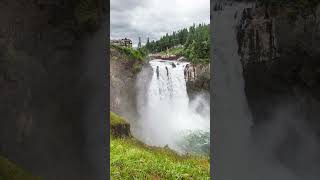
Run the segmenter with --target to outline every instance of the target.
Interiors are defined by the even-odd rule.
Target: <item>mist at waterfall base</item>
[[[224,6],[222,11],[212,11],[213,22],[211,27],[213,31],[212,42],[214,42],[212,54],[214,59],[213,68],[213,106],[213,126],[215,130],[213,135],[215,144],[213,164],[214,162],[214,179],[223,180],[301,180],[314,180],[319,179],[319,146],[315,141],[314,136],[302,122],[302,118],[299,113],[299,107],[289,102],[285,102],[276,106],[270,121],[259,128],[259,132],[253,134],[252,129],[253,122],[250,110],[247,102],[242,71],[242,66],[238,52],[238,47],[235,30],[241,16],[235,17],[235,12],[243,12],[244,8],[252,7],[253,5],[249,3],[238,3],[234,1],[232,6]],[[290,130],[296,131],[298,135],[298,139],[299,143],[292,143],[296,145],[293,149],[288,146],[281,156],[281,161],[279,156],[275,155],[275,152],[288,136]],[[216,0],[210,5],[214,6],[215,3],[226,2],[222,0]]]
[[[204,94],[200,94],[191,100],[189,100],[186,87],[186,81],[184,72],[188,63],[184,62],[157,60],[153,60],[149,62],[152,70],[149,76],[152,76],[149,83],[146,82],[146,75],[138,75],[137,83],[138,93],[137,100],[139,117],[133,132],[135,136],[147,144],[153,146],[158,146],[162,147],[166,146],[180,153],[204,153],[209,151],[210,106],[209,105],[209,100],[205,98]],[[144,70],[140,73],[143,74]]]

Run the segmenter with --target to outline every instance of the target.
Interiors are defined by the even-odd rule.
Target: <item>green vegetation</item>
[[[145,57],[146,59],[147,53],[145,50],[146,49],[140,48],[141,49],[136,49],[125,47],[115,45],[111,45],[111,47],[116,49],[120,52],[124,54],[130,58],[131,60],[135,60],[144,61]]]
[[[110,153],[111,179],[210,179],[210,163],[208,158],[204,156],[179,155],[168,148],[154,147],[148,146],[137,140],[131,137],[123,138],[116,138],[111,135],[110,146],[111,148]],[[114,113],[110,113],[111,124],[117,124],[125,122],[124,119]]]
[[[162,51],[158,53],[161,55],[167,55],[167,54],[180,56],[184,54],[183,53],[184,47],[182,46],[177,46],[175,47],[170,48],[166,51]]]
[[[170,36],[168,33],[164,36],[160,38],[160,40],[151,42],[147,41],[145,47],[148,51],[153,53],[157,53],[161,52],[162,54],[167,52],[167,50],[172,52],[172,54],[180,56],[184,56],[192,62],[195,63],[209,63],[210,40],[209,36],[210,32],[209,25],[203,24],[199,24],[198,26],[194,25],[189,27],[189,29],[185,28],[177,32],[173,32]]]
[[[111,45],[111,48],[113,48],[119,51],[120,53],[125,55],[126,57],[127,55],[127,59],[132,61],[133,62],[132,67],[132,71],[135,73],[137,73],[141,71],[143,65],[148,54],[146,50],[143,48],[136,49],[125,47],[115,45]],[[112,57],[113,60],[117,60],[118,57]]]
[[[140,142],[134,139],[111,139],[111,145],[110,143],[111,151],[110,157],[111,173],[111,178],[114,179],[210,179],[209,163],[208,159],[199,157],[185,156],[180,156],[173,152],[172,150],[164,148],[148,147]]]
[[[130,124],[128,123],[121,117],[112,112],[110,112],[110,128],[111,134],[110,132],[111,137],[123,138],[126,137],[131,137],[130,128]]]
[[[127,122],[123,119],[124,118],[119,116],[113,112],[110,112],[110,125],[111,125],[126,124]]]
[[[0,156],[0,180],[39,180],[42,178],[32,176],[29,172],[27,172],[5,158]]]

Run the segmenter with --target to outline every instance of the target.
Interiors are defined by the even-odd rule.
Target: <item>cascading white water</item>
[[[150,64],[153,70],[152,78],[148,88],[147,88],[146,92],[142,92],[146,102],[138,107],[138,110],[140,115],[138,133],[139,138],[147,144],[157,146],[163,146],[167,145],[171,148],[179,152],[182,152],[178,146],[176,141],[183,132],[188,131],[193,131],[198,130],[209,131],[210,124],[209,123],[209,108],[203,113],[196,112],[196,103],[190,103],[186,87],[186,81],[184,76],[184,72],[187,62],[179,62],[159,60],[151,60]],[[197,98],[198,102],[207,100],[201,98]]]

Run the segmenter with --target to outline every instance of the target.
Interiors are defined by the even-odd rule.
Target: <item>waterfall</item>
[[[209,109],[204,113],[200,113],[196,111],[196,107],[200,104],[206,101],[205,99],[200,96],[194,101],[190,101],[187,93],[185,75],[184,77],[184,72],[187,62],[168,61],[160,60],[153,60],[149,62],[153,70],[151,81],[146,91],[140,91],[141,95],[138,101],[142,101],[145,100],[145,103],[140,103],[138,109],[140,116],[138,123],[138,127],[136,131],[139,138],[148,145],[159,146],[164,146],[168,145],[170,148],[182,153],[184,151],[178,146],[177,142],[184,132],[201,130],[209,132],[210,123],[209,125]],[[210,107],[208,103],[206,107]]]

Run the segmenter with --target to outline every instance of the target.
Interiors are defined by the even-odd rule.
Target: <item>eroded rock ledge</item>
[[[192,97],[195,93],[203,91],[207,91],[208,92],[210,88],[210,64],[190,64],[188,65],[187,65],[184,72],[186,81],[187,91],[189,96]]]

